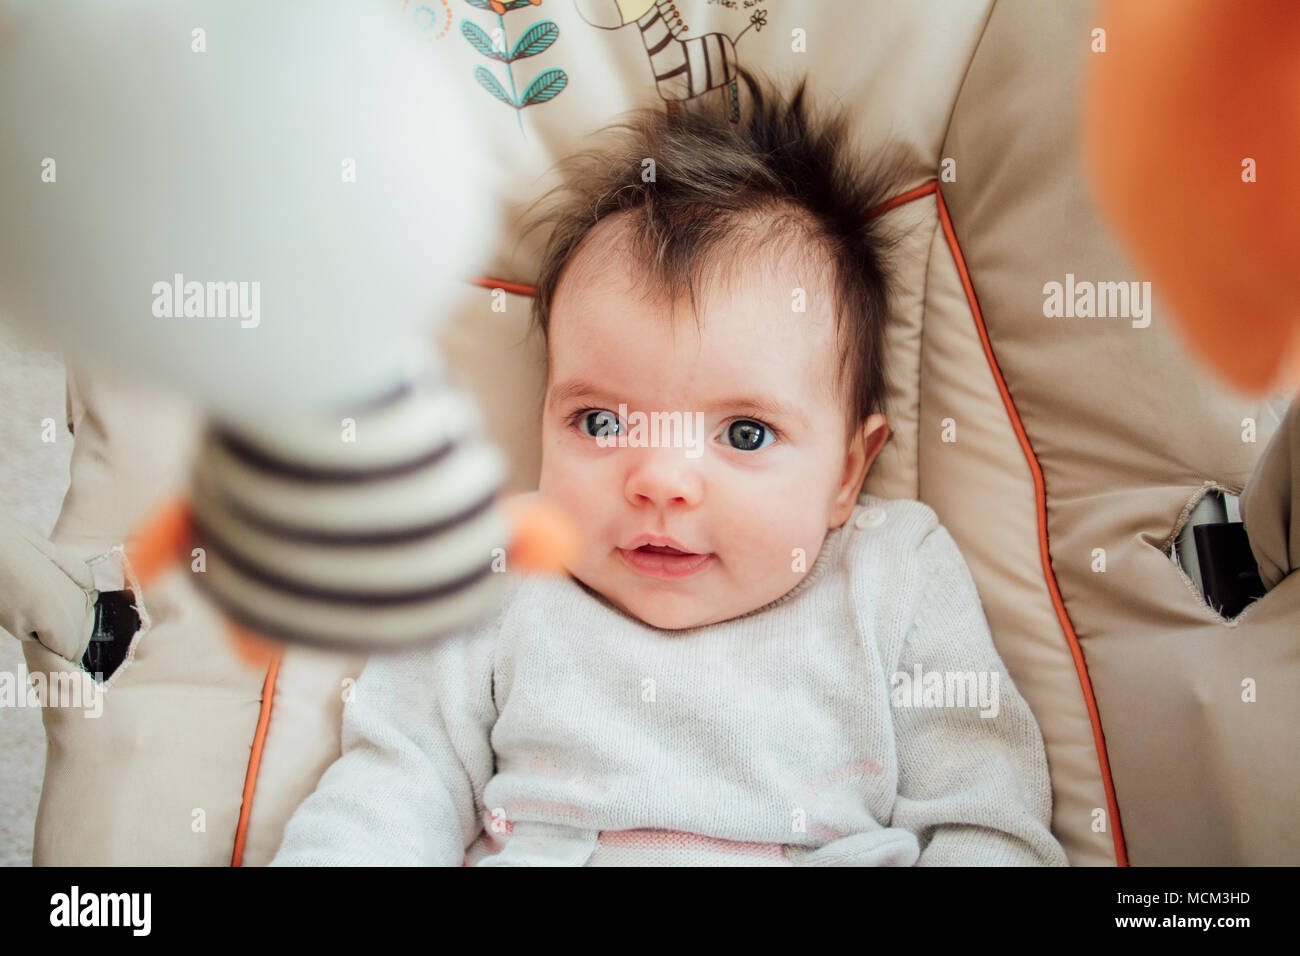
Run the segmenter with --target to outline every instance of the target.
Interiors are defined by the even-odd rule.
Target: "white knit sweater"
[[[571,577],[514,578],[492,619],[426,649],[370,658],[343,713],[342,754],[291,818],[273,865],[677,865],[981,865],[1066,864],[1064,852],[1050,832],[1051,788],[1039,727],[994,648],[972,578],[958,548],[931,508],[919,502],[862,496],[846,524],[830,532],[812,569],[786,596],[741,617],[690,630],[662,631],[633,618]],[[944,696],[962,687],[970,697]]]

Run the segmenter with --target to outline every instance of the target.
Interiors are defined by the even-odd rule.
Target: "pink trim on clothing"
[[[784,858],[784,849],[782,844],[730,841],[676,830],[640,829],[636,830],[611,830],[599,831],[598,842],[604,846],[643,850],[665,849],[682,850],[693,849],[737,855]]]

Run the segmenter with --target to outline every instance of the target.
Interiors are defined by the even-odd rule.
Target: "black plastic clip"
[[[1203,590],[1207,603],[1228,619],[1235,617],[1251,602],[1263,596],[1266,592],[1242,521],[1217,524],[1200,524],[1193,528]]]
[[[95,606],[94,629],[81,663],[84,669],[101,683],[109,677],[125,659],[133,638],[139,629],[141,623],[134,596],[130,590],[100,591]]]

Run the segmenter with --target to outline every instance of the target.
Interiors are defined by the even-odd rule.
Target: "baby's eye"
[[[570,417],[570,425],[576,425],[583,433],[593,437],[615,437],[619,434],[621,427],[616,414],[608,410],[593,410],[585,409],[579,411]]]
[[[750,419],[737,419],[728,426],[725,433],[728,443],[739,450],[748,451],[758,450],[771,444],[775,439],[775,431],[768,426],[760,422]]]

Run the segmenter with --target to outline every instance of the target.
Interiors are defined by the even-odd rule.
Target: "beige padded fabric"
[[[340,729],[343,706],[364,664],[364,657],[353,654],[335,654],[296,646],[285,651],[276,676],[274,694],[262,756],[262,767],[257,777],[242,855],[242,865],[263,865],[273,858],[282,838],[283,827],[297,805],[309,795],[326,769],[341,754]]]
[[[94,625],[97,592],[92,571],[78,552],[60,547],[15,521],[0,515],[0,541],[6,542],[0,552],[0,595],[4,596],[4,628],[21,640],[38,642],[70,665],[80,661],[88,646]]]
[[[1246,400],[1217,386],[1180,345],[1156,288],[1151,325],[1141,329],[1125,318],[1049,318],[1044,315],[1044,283],[1075,277],[1095,281],[1142,280],[1094,216],[1078,163],[1075,100],[1092,22],[1084,9],[1019,0],[1000,0],[959,97],[944,155],[957,156],[957,181],[944,187],[996,355],[1044,476],[1052,568],[1087,663],[1109,754],[1121,819],[1104,818],[1109,832],[1119,823],[1132,864],[1276,863],[1300,860],[1300,821],[1293,811],[1300,771],[1294,729],[1300,712],[1295,661],[1300,586],[1291,581],[1228,623],[1211,611],[1183,573],[1164,553],[1186,508],[1211,484],[1239,493],[1271,431],[1272,419],[1260,401]],[[1003,563],[1010,537],[1000,530],[1006,499],[997,499],[980,535],[955,535],[969,557],[992,566]],[[1058,802],[1055,823],[1060,834],[1081,833],[1088,804],[1094,795],[1079,791],[1080,801]],[[939,510],[944,522],[971,521],[975,494]],[[1056,717],[1060,703],[1029,690],[1036,713]],[[1244,703],[1242,681],[1258,681],[1258,703]],[[1049,755],[1060,801],[1065,765]],[[1243,442],[1243,419],[1258,423],[1257,441]],[[1075,696],[1063,678],[1057,692]]]
[[[156,616],[154,627],[137,634],[131,658],[114,673],[114,684],[103,693],[103,714],[89,718],[81,709],[49,707],[42,711],[48,746],[45,779],[37,816],[33,861],[37,865],[228,865],[252,736],[257,723],[263,678],[234,660],[221,637],[220,623],[178,571],[146,591],[147,612]],[[37,643],[25,644],[28,672],[61,672],[62,660]]]
[[[1300,403],[1293,400],[1280,427],[1269,442],[1241,497],[1241,513],[1264,586],[1270,590],[1300,567],[1300,423]]]
[[[934,507],[968,559],[999,651],[1042,726],[1053,780],[1054,828],[1074,865],[1275,862],[1297,859],[1295,715],[1300,584],[1294,573],[1233,623],[1217,619],[1161,550],[1195,496],[1210,484],[1240,491],[1272,430],[1259,405],[1222,392],[1181,350],[1157,301],[1149,329],[1122,320],[1045,318],[1043,284],[1072,274],[1091,280],[1141,280],[1093,214],[1076,157],[1074,102],[1091,26],[1088,6],[1015,0],[863,0],[835,3],[771,3],[762,29],[750,29],[735,46],[740,64],[787,81],[808,72],[811,97],[851,107],[862,149],[893,139],[910,162],[909,199],[884,215],[903,236],[889,337],[888,403],[892,434],[863,486],[874,496],[917,497]],[[338,753],[341,704],[363,661],[290,649],[270,680],[233,659],[218,619],[179,568],[145,592],[150,620],[97,722],[47,710],[51,748],[37,834],[37,863],[230,863],[244,806],[242,864],[261,865],[273,856],[288,817]],[[510,491],[534,490],[540,464],[538,417],[545,370],[542,340],[529,328],[529,296],[544,236],[518,237],[519,213],[552,183],[549,167],[631,106],[663,106],[636,26],[601,31],[582,20],[574,3],[545,3],[505,14],[507,49],[535,22],[553,19],[560,32],[549,50],[505,66],[478,53],[457,31],[425,33],[432,50],[463,63],[465,84],[429,95],[471,97],[483,116],[508,225],[459,307],[437,333],[456,377],[479,398],[487,425],[511,457]],[[113,546],[184,473],[194,421],[168,405],[85,380],[70,492],[54,539],[92,555]],[[518,92],[545,69],[563,69],[568,84],[552,100],[517,110],[498,102],[472,78],[481,66]],[[753,12],[696,0],[676,0],[693,35],[744,30]],[[463,18],[491,31],[498,19],[465,6]],[[28,661],[53,668],[50,653],[32,644]],[[1246,417],[1258,421],[1257,443],[1240,441]],[[935,183],[946,158],[955,161],[956,180]],[[1257,684],[1258,703],[1240,700],[1247,678]],[[1106,791],[1109,757],[1119,818]],[[1094,572],[1098,548],[1106,553],[1106,573]]]
[[[262,675],[241,667],[221,638],[221,621],[198,597],[183,571],[175,571],[145,592],[143,614],[152,624],[137,634],[128,657],[104,691],[102,715],[90,719],[81,709],[49,707],[42,711],[48,745],[44,786],[37,816],[33,860],[36,865],[228,864],[248,758],[248,748],[260,708]],[[194,414],[181,402],[153,390],[69,373],[70,416],[75,436],[70,487],[52,538],[57,545],[89,558],[123,542],[132,527],[165,495],[182,489],[195,430]],[[76,673],[67,660],[31,641],[24,648],[29,673]]]
[[[1081,683],[1049,592],[1039,552],[1039,525],[1033,477],[986,357],[948,239],[942,229],[936,229],[928,281],[921,398],[922,422],[919,465],[921,498],[933,507],[962,550],[979,589],[994,640],[1013,680],[1036,714],[1044,736],[1053,782],[1053,826],[1073,866],[1115,863],[1115,849],[1109,833],[1091,829],[1092,810],[1107,805],[1098,756]],[[958,160],[959,175],[971,172]]]

